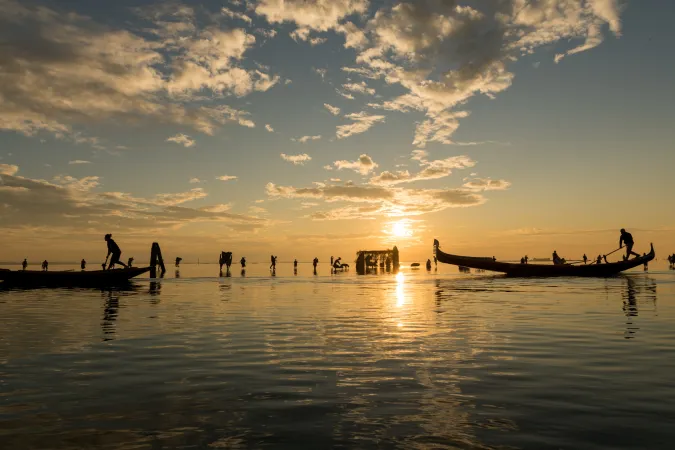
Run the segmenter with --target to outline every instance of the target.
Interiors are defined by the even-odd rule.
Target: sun
[[[412,235],[412,232],[409,227],[406,221],[400,220],[402,221],[394,222],[392,223],[391,234],[397,237],[408,237]]]

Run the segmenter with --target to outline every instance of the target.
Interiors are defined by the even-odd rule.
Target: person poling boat
[[[621,249],[625,243],[626,249],[626,253],[625,260],[629,259],[631,255],[638,257],[642,256],[637,253],[632,251],[634,244],[632,235],[622,228],[620,232],[621,234],[619,243]]]
[[[562,265],[566,264],[566,262],[564,258],[558,257],[560,256],[556,253],[558,252],[554,250],[553,254],[552,255],[552,260],[554,265]]]
[[[120,259],[122,252],[120,248],[112,238],[112,234],[106,234],[104,239],[107,243],[108,253],[106,257],[106,261],[107,263],[110,256],[110,260],[108,270],[111,270],[115,264],[119,264],[126,268],[128,268]],[[105,263],[102,265],[105,266]]]

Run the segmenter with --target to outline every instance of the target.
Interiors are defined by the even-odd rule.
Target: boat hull
[[[442,252],[436,245],[434,249],[437,260],[443,263],[502,273],[515,277],[606,277],[616,275],[621,272],[640,266],[654,259],[655,255],[653,245],[651,245],[651,251],[646,255],[625,261],[602,264],[573,265],[569,264],[559,265],[505,263],[495,261],[491,259],[470,257],[455,255]]]
[[[150,271],[151,267],[141,267],[137,268],[89,271],[22,271],[0,270],[0,280],[3,281],[3,286],[42,287],[99,287],[118,286],[128,283],[130,279]]]

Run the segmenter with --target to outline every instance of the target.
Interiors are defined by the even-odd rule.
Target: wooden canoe
[[[560,265],[507,263],[495,261],[491,258],[480,258],[455,255],[441,251],[438,245],[433,246],[437,260],[443,263],[496,272],[503,273],[509,276],[520,277],[556,277],[560,276],[581,277],[603,277],[612,276],[624,271],[640,266],[654,259],[655,255],[653,244],[651,244],[651,250],[649,254],[624,261],[609,263],[577,265],[566,264]]]
[[[94,271],[45,271],[19,270],[15,271],[4,269],[0,269],[0,280],[3,281],[3,286],[44,287],[74,287],[78,286],[87,287],[98,287],[117,286],[127,283],[130,279],[150,271],[150,267],[128,268],[126,269],[98,270]]]

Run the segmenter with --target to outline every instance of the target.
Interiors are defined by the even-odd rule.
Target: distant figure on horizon
[[[431,266],[431,261],[429,258],[426,263],[426,267],[427,271],[431,271],[432,265]]]
[[[520,264],[525,264],[525,258],[523,257],[521,257]]]
[[[182,258],[180,257],[176,257],[175,262],[175,267],[179,267],[180,263],[182,260]]]
[[[529,258],[526,254],[524,258],[524,263],[527,264],[528,264]]]
[[[556,265],[563,265],[565,264],[565,260],[564,258],[560,258],[555,249],[552,255],[553,264]]]
[[[48,261],[46,260],[45,259],[42,263],[42,269],[43,271],[47,271],[48,269]]]
[[[120,259],[122,252],[120,248],[112,238],[112,234],[106,234],[104,239],[107,243],[108,253],[106,257],[106,261],[107,263],[110,256],[110,260],[108,270],[111,270],[115,264],[119,264],[127,268],[125,264],[120,261]],[[105,271],[105,262],[103,265]]]
[[[130,268],[131,268],[133,263],[134,259],[135,258],[131,257],[129,258],[128,259],[127,265],[129,269]]]
[[[319,261],[318,257],[315,257],[313,261],[313,267],[316,272],[316,270],[317,266],[319,262]]]
[[[246,267],[246,261],[245,257],[242,257],[240,261],[240,262],[242,269]]]
[[[601,264],[602,262],[602,256],[600,255],[598,255],[596,261],[597,264]]]
[[[334,265],[334,258],[332,255],[330,258],[330,264],[332,268]]]
[[[272,255],[271,256],[271,264],[270,269],[274,271],[275,271],[276,267],[277,258],[279,257]]]
[[[625,243],[626,247],[626,260],[630,259],[630,255],[635,255],[636,257],[640,257],[639,254],[632,251],[634,244],[632,235],[622,228],[620,231],[621,234],[619,243],[621,249]]]
[[[588,264],[587,263],[588,258],[586,254],[584,254],[582,259],[583,259],[584,264]]]
[[[496,262],[497,260],[495,256],[493,256],[492,260],[493,258],[493,262]]]
[[[27,260],[28,259],[24,259],[22,263],[22,269],[25,271],[28,265]]]
[[[297,269],[298,263],[297,259],[294,259],[294,264],[293,262],[294,268],[295,269]]]
[[[86,262],[84,258],[81,260],[80,267],[81,265],[81,270],[85,270],[86,266]]]

